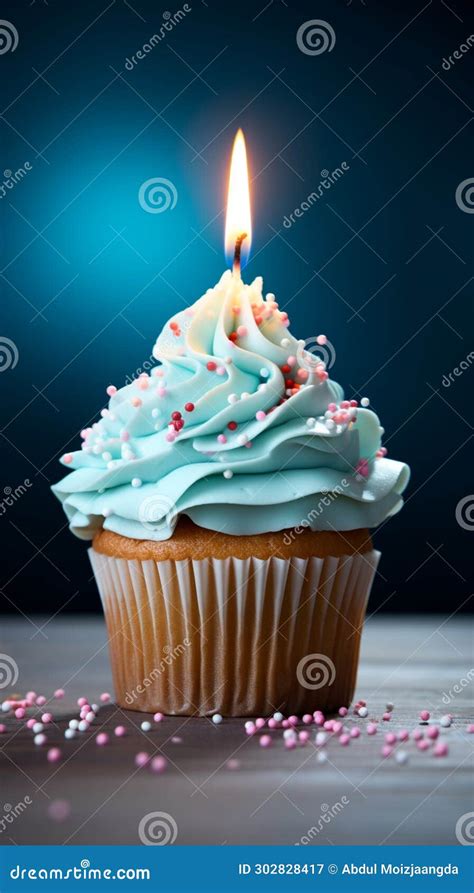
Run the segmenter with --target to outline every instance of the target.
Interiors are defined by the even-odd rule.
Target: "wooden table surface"
[[[472,762],[474,737],[466,732],[466,724],[472,721],[473,666],[471,629],[467,618],[377,616],[366,623],[356,696],[368,701],[369,717],[381,718],[386,702],[394,702],[393,720],[381,723],[378,734],[369,738],[365,729],[367,721],[350,717],[350,725],[360,724],[363,735],[345,748],[332,739],[327,746],[328,762],[319,764],[313,732],[309,743],[292,751],[284,750],[280,732],[268,751],[244,734],[243,719],[226,720],[217,727],[208,719],[167,718],[146,734],[139,729],[144,715],[123,711],[111,704],[101,709],[94,727],[113,733],[110,745],[98,748],[93,734],[85,733],[68,742],[63,736],[69,719],[77,714],[76,699],[84,694],[94,703],[102,691],[112,691],[103,619],[71,615],[67,618],[2,619],[0,650],[14,657],[21,671],[15,689],[25,692],[31,688],[49,696],[58,686],[66,689],[65,699],[53,702],[55,724],[50,727],[47,746],[61,746],[63,761],[52,765],[46,759],[46,747],[34,747],[31,733],[18,720],[1,717],[11,731],[1,736],[0,844],[139,844],[139,821],[150,813],[165,812],[177,826],[176,844],[293,844],[308,841],[312,844],[456,844],[456,822],[473,808]],[[442,759],[416,749],[414,742],[402,746],[410,758],[404,766],[381,756],[384,732],[416,727],[419,710],[425,706],[436,720],[449,711],[455,717],[452,727],[440,733],[449,746],[449,755]],[[134,766],[134,755],[140,750],[165,754],[170,764],[161,775]],[[12,822],[2,821],[1,804],[14,808],[23,801],[26,805]],[[65,801],[70,814],[60,822],[50,815],[62,807],[55,801]],[[117,724],[127,725],[128,735],[120,740],[113,736]],[[240,767],[230,770],[227,763],[238,759]]]

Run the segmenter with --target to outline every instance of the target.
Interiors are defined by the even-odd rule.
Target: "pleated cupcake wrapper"
[[[377,551],[339,557],[278,559],[212,559],[157,562],[119,559],[88,550],[104,608],[109,638],[109,646],[117,702],[124,708],[177,715],[207,715],[248,716],[313,712],[316,708],[328,712],[350,703],[355,687],[361,633],[368,597],[380,555]]]

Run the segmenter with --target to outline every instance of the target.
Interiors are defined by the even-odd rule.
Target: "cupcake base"
[[[195,528],[189,524],[165,543],[131,540],[106,532],[99,534],[89,552],[105,612],[117,703],[125,709],[181,715],[267,716],[278,710],[286,714],[312,712],[317,709],[330,712],[350,703],[355,687],[361,632],[370,588],[379,558],[366,531],[315,534],[305,530],[296,542],[285,545],[284,532],[263,537],[231,537]]]

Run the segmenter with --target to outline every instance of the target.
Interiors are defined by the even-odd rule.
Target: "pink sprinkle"
[[[407,741],[409,738],[409,731],[405,729],[403,729],[399,731],[398,736],[398,740],[404,742],[402,741]]]
[[[424,721],[424,722],[429,720],[430,718],[430,712],[427,710],[425,709],[421,711],[419,715],[421,720]]]
[[[164,716],[162,713],[158,712],[156,713],[155,713],[153,718],[155,722],[160,722],[163,720]]]
[[[221,366],[218,366],[216,369],[216,374],[222,376],[226,374],[226,370],[225,367]]]
[[[26,693],[26,699],[30,701],[34,702],[37,696],[37,693],[33,691],[30,691]]]
[[[336,412],[337,408],[337,405],[334,403],[332,402],[328,404],[328,411],[332,412]]]
[[[50,748],[47,753],[47,758],[49,762],[53,763],[58,762],[61,758],[62,754],[60,749],[56,747],[52,748]]]
[[[384,757],[388,757],[392,754],[393,750],[393,749],[390,745],[386,744],[382,747],[381,751],[381,755]]]
[[[376,734],[377,732],[377,725],[374,723],[368,723],[367,726],[367,734],[371,736]]]
[[[298,737],[299,741],[303,744],[305,744],[310,738],[310,732],[307,730],[303,730],[299,732]]]
[[[113,395],[117,393],[117,389],[115,386],[111,385],[109,385],[106,389],[106,391],[107,395],[112,397]]]
[[[390,732],[385,735],[385,742],[390,745],[392,745],[396,743],[397,737],[395,733],[391,732]]]
[[[433,750],[433,755],[436,757],[443,757],[448,755],[449,751],[448,745],[444,742],[440,741],[436,743],[436,744]]]
[[[335,720],[333,722],[332,729],[334,733],[338,734],[342,731],[343,727],[343,723],[339,721]]]
[[[48,814],[51,819],[58,822],[63,821],[69,817],[71,810],[70,802],[66,800],[58,799],[51,802],[48,807]]]
[[[266,417],[266,413],[262,410],[260,410],[256,412],[256,419],[259,421],[263,421]]]
[[[150,758],[148,753],[144,752],[138,752],[135,756],[134,761],[136,766],[140,768],[144,766],[149,762]]]
[[[226,764],[226,768],[232,771],[235,771],[239,769],[241,764],[239,760],[238,760],[234,758],[233,759],[229,759]]]
[[[423,732],[419,729],[415,729],[412,733],[412,739],[416,741],[422,740],[423,736]]]
[[[383,714],[382,718],[384,722],[390,721],[392,717],[390,712],[387,712]]]
[[[327,342],[327,336],[326,336],[322,334],[320,335],[318,335],[316,339],[317,344],[321,346],[325,345]]]
[[[431,739],[431,740],[435,740],[437,739],[439,735],[439,731],[438,727],[434,726],[429,726],[426,732],[427,737]]]
[[[360,737],[360,729],[357,727],[352,727],[350,731],[350,737],[352,738],[356,738]]]
[[[299,719],[297,716],[293,715],[292,715],[288,717],[288,721],[290,725],[290,726],[294,726],[298,725],[299,721]]]
[[[290,750],[295,749],[296,745],[296,741],[294,739],[288,738],[290,739],[285,739],[284,745],[285,749],[289,749]]]
[[[65,464],[70,464],[73,460],[73,455],[72,453],[68,453],[63,455],[62,460]]]
[[[267,735],[262,735],[259,740],[259,745],[264,748],[266,748],[271,747],[272,743],[272,739],[271,736]]]
[[[152,758],[151,763],[151,769],[154,773],[160,774],[166,770],[167,766],[167,759],[163,756],[159,755]]]
[[[349,710],[345,707],[343,706],[339,708],[338,712],[339,716],[344,717],[347,715],[348,711]]]
[[[324,714],[319,711],[317,711],[313,714],[314,722],[317,726],[319,726],[323,725],[325,720],[324,718]]]
[[[350,743],[350,735],[346,733],[340,735],[339,740],[340,745],[344,746],[348,746]]]
[[[114,735],[118,737],[122,737],[126,735],[126,727],[119,725],[114,730]]]
[[[219,434],[217,437],[217,441],[222,444],[228,443],[227,442],[227,437],[223,434]]]
[[[254,723],[249,722],[245,727],[246,733],[249,736],[254,734],[256,730],[256,727]]]
[[[474,734],[474,724],[468,724],[467,728],[466,729],[467,733],[472,734]]]
[[[15,710],[15,717],[18,719],[23,719],[26,714],[25,708],[21,707]]]
[[[142,406],[143,401],[138,397],[133,397],[131,401],[131,405],[136,408],[138,408]]]
[[[425,739],[422,739],[417,741],[417,747],[420,751],[424,751],[428,749],[431,745],[431,742]]]
[[[37,721],[35,718],[31,718],[27,720],[26,727],[31,730],[36,723]]]
[[[263,728],[265,726],[266,722],[264,718],[260,717],[255,720],[255,727],[259,730]]]
[[[65,693],[63,689],[57,689],[54,693],[54,698],[58,699],[62,699],[63,698]]]
[[[41,718],[41,721],[45,724],[52,722],[53,718],[52,714],[50,713],[44,713]]]
[[[176,440],[176,435],[175,433],[170,431],[166,434],[165,438],[167,442],[174,442],[175,438]]]
[[[110,701],[111,699],[111,695],[107,692],[103,692],[100,696],[100,700],[102,703],[106,703]]]
[[[82,707],[88,704],[87,698],[83,697],[79,697],[77,701],[78,706],[81,707]]]
[[[300,368],[297,372],[297,378],[301,380],[301,381],[305,381],[307,380],[309,376],[309,372],[307,370]]]
[[[7,729],[6,725],[2,724],[0,724],[0,734],[4,734],[7,730]]]
[[[42,695],[41,695],[37,697],[35,702],[37,706],[43,706],[46,702],[46,697]]]
[[[248,331],[246,327],[242,325],[240,325],[237,329],[237,335],[240,337],[245,337],[248,333]]]
[[[307,725],[312,724],[313,722],[313,716],[310,714],[304,714],[302,718],[303,723]]]
[[[165,387],[159,386],[161,387],[158,387],[156,392],[159,397],[163,397],[165,396],[167,392]]]
[[[279,727],[279,723],[272,717],[268,720],[267,724],[269,729],[275,729]]]
[[[323,724],[323,728],[328,731],[333,731],[333,720],[326,720]]]
[[[107,733],[99,733],[96,737],[96,744],[99,746],[103,746],[107,744],[109,740],[109,737]]]

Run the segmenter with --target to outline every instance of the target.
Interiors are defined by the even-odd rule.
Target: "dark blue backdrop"
[[[120,384],[149,357],[156,334],[169,316],[214,284],[224,269],[223,245],[225,182],[230,149],[238,125],[246,132],[253,179],[254,243],[246,278],[260,274],[290,315],[293,333],[302,338],[326,332],[336,349],[335,377],[351,396],[368,394],[385,427],[389,455],[409,461],[413,474],[404,511],[374,535],[383,556],[372,599],[372,608],[453,611],[468,604],[474,540],[472,453],[473,314],[472,240],[474,217],[469,182],[474,180],[472,125],[474,49],[472,6],[459,0],[301,2],[192,0],[179,22],[175,15],[183,6],[140,0],[32,0],[2,4],[0,35],[2,166],[15,184],[2,189],[1,328],[5,368],[0,377],[2,400],[0,522],[2,536],[1,601],[6,610],[74,611],[99,607],[84,545],[71,536],[49,486],[62,474],[56,457],[79,444],[78,431],[102,409],[106,384]],[[139,186],[149,178],[167,178],[177,191],[176,207],[159,214],[146,213],[138,201]],[[324,172],[344,163],[349,169],[289,228],[283,222],[318,186]],[[296,41],[298,29],[311,19],[324,20],[329,45],[324,52],[303,52]],[[147,54],[141,48],[167,22],[163,37]]]

